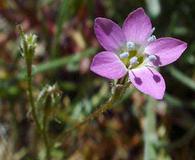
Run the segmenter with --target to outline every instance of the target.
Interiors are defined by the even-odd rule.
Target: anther
[[[119,57],[122,58],[127,58],[129,56],[129,52],[124,52],[120,54]]]
[[[128,43],[127,41],[127,47],[128,51],[133,50],[135,47],[135,43],[129,41]]]
[[[148,57],[149,61],[153,61],[152,62],[158,59],[157,58],[155,55],[149,55]]]
[[[130,65],[133,65],[138,64],[138,58],[135,56],[131,58],[130,61]]]
[[[155,30],[155,27],[153,27],[151,33],[152,35]]]
[[[156,36],[154,35],[153,35],[149,37],[147,41],[150,42],[152,42],[156,40]]]

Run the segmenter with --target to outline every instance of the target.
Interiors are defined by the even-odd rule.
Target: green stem
[[[18,145],[19,139],[18,141],[19,136],[18,135],[19,132],[18,127],[18,122],[16,118],[16,115],[14,109],[15,108],[13,102],[10,102],[9,107],[9,108],[11,115],[11,120],[12,118],[11,122],[13,127],[13,133],[14,143],[13,141],[14,146]]]
[[[34,120],[39,133],[42,135],[43,139],[46,149],[46,156],[47,160],[50,160],[50,149],[47,136],[45,126],[46,122],[46,118],[44,118],[44,123],[43,127],[44,126],[42,129],[38,119],[36,112],[35,102],[33,97],[32,88],[32,66],[31,64],[27,64],[27,71],[28,81],[28,85],[29,99],[32,112],[32,115]]]
[[[43,128],[41,128],[41,126],[38,120],[37,114],[36,113],[36,109],[32,92],[32,65],[27,65],[27,68],[28,82],[29,97],[32,113],[32,114],[36,124],[36,126],[41,135],[42,135],[46,150],[46,160],[50,160],[50,148],[47,136],[46,129],[46,122],[47,118],[46,117],[46,113],[44,113]]]
[[[46,129],[47,123],[47,113],[45,110],[43,120],[43,128],[42,132],[44,141],[45,142],[46,152],[46,160],[50,160],[51,155],[50,154],[50,145],[48,140],[47,131],[47,127]]]
[[[33,120],[34,118],[35,122],[37,128],[40,133],[41,131],[41,126],[39,122],[36,114],[36,110],[35,106],[34,101],[32,90],[32,79],[31,70],[31,66],[28,65],[27,68],[28,83],[28,94],[31,108],[32,112]]]
[[[157,159],[157,155],[155,147],[155,145],[158,139],[157,140],[156,129],[156,117],[154,109],[155,105],[154,101],[150,98],[149,98],[146,106],[146,110],[144,128],[144,160],[155,160]]]

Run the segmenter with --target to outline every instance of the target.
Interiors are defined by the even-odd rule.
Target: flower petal
[[[145,13],[143,9],[144,8],[139,8],[129,14],[124,23],[122,29],[126,37],[127,41],[130,41],[142,45],[140,44],[144,44],[152,32],[152,25],[150,19]]]
[[[126,39],[123,33],[121,28],[115,23],[112,20],[104,18],[96,18],[94,28],[96,36],[99,42],[103,48],[109,51],[117,52],[126,42]]]
[[[163,78],[160,73],[156,71],[156,70],[152,68],[143,67],[141,68],[134,69],[129,71],[129,78],[132,83],[136,88],[142,92],[151,96],[156,99],[162,99],[164,95],[165,89],[165,83]]]
[[[145,52],[150,55],[151,54],[153,54],[157,56],[157,60],[153,62],[154,65],[159,66],[163,66],[172,63],[178,59],[180,57],[187,47],[187,43],[184,42],[180,40],[174,38],[166,37],[164,38],[160,38],[151,43],[145,48]]]
[[[90,67],[91,71],[92,71],[101,76],[110,79],[118,79],[124,76],[127,72],[127,70],[125,66],[120,60],[117,55],[112,52],[107,51],[103,51],[103,52],[98,53],[93,59],[92,63]]]

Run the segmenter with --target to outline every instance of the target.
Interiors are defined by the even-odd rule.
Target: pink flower
[[[112,21],[112,20],[104,18],[96,18],[94,27],[96,36],[98,40],[102,47],[106,50],[99,53],[95,56],[92,62],[90,69],[97,74],[103,77],[110,79],[120,79],[128,73],[129,79],[134,86],[139,90],[144,93],[149,95],[156,99],[162,99],[164,95],[165,89],[165,83],[163,78],[160,73],[156,69],[157,67],[164,66],[174,62],[178,59],[187,47],[187,43],[177,39],[168,37],[156,39],[156,38],[153,34],[154,30],[151,23],[150,18],[147,16],[142,8],[139,8],[134,11],[128,15],[122,27],[122,28]]]

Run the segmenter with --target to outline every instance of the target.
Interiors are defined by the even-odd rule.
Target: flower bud
[[[59,90],[57,85],[55,84],[53,85],[46,85],[41,91],[37,99],[37,103],[42,106],[51,107],[55,106],[59,102],[61,95],[61,91]]]
[[[34,55],[37,44],[37,37],[36,35],[32,33],[28,34],[24,34],[24,33],[21,27],[19,25],[19,31],[21,39],[20,42],[20,48],[22,56],[26,59],[27,63],[31,63],[32,59]]]

